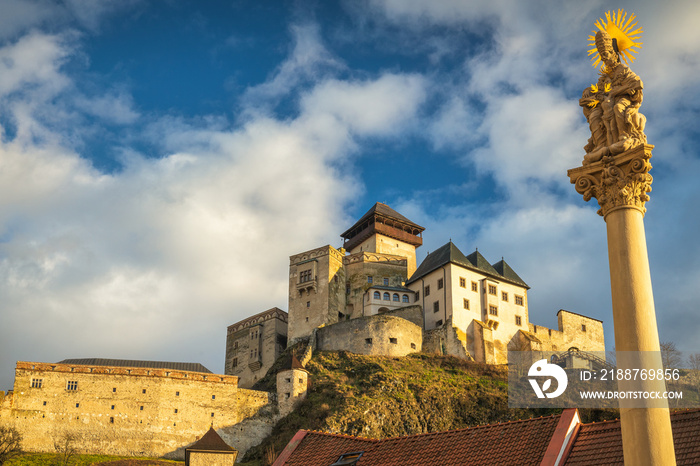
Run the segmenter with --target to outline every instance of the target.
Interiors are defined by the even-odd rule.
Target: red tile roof
[[[570,465],[588,465],[593,464],[624,465],[622,446],[622,441],[619,420],[596,423],[581,425],[565,464]],[[671,419],[677,465],[700,465],[700,410],[689,410],[671,414]]]
[[[287,465],[328,466],[345,453],[364,451],[356,466],[380,465],[385,466],[420,466],[431,465],[452,466],[468,464],[489,465],[540,465],[559,421],[560,415],[482,426],[443,432],[405,436],[380,440],[300,430],[276,462],[275,466]]]

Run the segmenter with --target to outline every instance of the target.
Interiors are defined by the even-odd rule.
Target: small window
[[[211,415],[211,417],[214,417],[214,414],[216,413],[212,412]]]
[[[112,423],[113,425],[114,421],[114,417],[110,417],[110,423]]]
[[[43,379],[35,379],[33,378],[31,382],[31,388],[42,388],[43,383]]]
[[[499,315],[498,314],[498,309],[497,307],[493,305],[489,305],[489,314],[495,316]]]
[[[390,294],[387,292],[386,291],[383,295],[383,300],[385,300],[389,301],[390,299]]]
[[[474,281],[471,282],[471,287],[472,291],[477,292],[478,292],[478,283]]]
[[[506,292],[502,292],[502,301],[507,302],[508,302],[508,293]]]
[[[346,285],[346,294],[350,294],[350,285]]]
[[[354,452],[350,453],[343,454],[332,464],[329,466],[351,466],[356,465],[358,461],[364,452]]]
[[[381,299],[381,293],[379,291],[375,291],[373,294],[374,299]]]
[[[439,280],[438,278],[437,287],[438,289],[442,289],[444,285],[444,282],[442,278],[440,278]]]
[[[463,305],[464,309],[469,310],[470,308],[470,304],[468,299],[464,298],[463,301]]]
[[[140,406],[139,409],[141,411],[145,410],[144,409],[144,406]]]
[[[215,400],[216,398],[216,396],[214,395],[212,395],[212,400]]]
[[[76,403],[75,407],[78,408],[79,408],[80,404],[78,403]]]
[[[443,321],[442,320],[438,320],[436,323],[436,327],[439,327],[443,325]]]
[[[178,409],[176,407],[174,410],[175,415],[176,414],[178,413]]]
[[[466,279],[464,277],[460,277],[459,279],[459,283],[460,287],[465,288],[466,288]]]
[[[309,270],[305,270],[300,272],[300,283],[304,283],[307,282],[312,281],[312,271],[310,268]]]
[[[522,321],[521,316],[515,316],[515,322],[517,326],[521,326],[522,325]]]
[[[115,386],[113,389],[113,393],[116,393],[117,390]]]
[[[367,276],[367,283],[372,284],[373,282],[373,276]]]
[[[515,304],[518,305],[523,306],[523,297],[521,296],[516,295],[515,298]]]
[[[389,339],[391,344],[397,344],[397,338],[392,338],[390,337]]]
[[[392,297],[392,298],[394,302],[398,302],[400,301],[400,297],[398,293],[394,293]]]
[[[45,401],[43,401],[43,406],[46,406],[47,404],[47,402]]]
[[[389,286],[389,278],[383,278],[383,282],[384,286]]]
[[[439,311],[439,301],[435,301],[433,305],[433,309],[434,313],[440,312]]]
[[[415,302],[417,302],[420,298],[420,292],[415,292]]]
[[[238,366],[238,362],[237,358],[233,358],[232,361],[232,368],[236,368]],[[176,396],[179,396],[179,392],[176,392]]]
[[[299,384],[303,384],[303,378],[299,378],[298,380]]]
[[[409,303],[409,299],[408,295],[404,294],[402,296],[402,302],[405,303]]]
[[[71,391],[77,391],[78,389],[78,381],[67,381],[66,390]]]
[[[306,303],[306,307],[309,308],[310,308],[310,301],[307,301]]]
[[[584,324],[583,323],[581,328],[583,332],[586,332],[586,325]]]
[[[411,343],[411,345],[410,343],[411,349],[416,349],[416,345],[415,343]]]
[[[372,338],[366,338],[365,340],[366,344],[371,345],[372,343]]]
[[[111,410],[114,410],[115,409],[115,405],[111,405]]]
[[[428,285],[429,286],[425,286],[424,291],[424,296],[426,297],[430,295],[430,286]]]
[[[497,296],[497,289],[496,285],[493,285],[489,284],[488,287],[488,293],[491,295]]]
[[[144,389],[146,388],[142,389],[142,393],[145,394],[146,393],[146,389]]]

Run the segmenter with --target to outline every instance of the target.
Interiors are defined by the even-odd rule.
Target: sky
[[[653,153],[653,186],[645,222],[660,338],[687,352],[700,352],[700,250],[697,246],[700,157],[698,119],[700,108],[700,3],[693,1],[566,2],[502,0],[211,1],[163,0],[0,0],[0,391],[12,388],[16,360],[49,362],[90,357],[200,362],[214,372],[224,372],[226,326],[275,306],[287,310],[288,256],[326,244],[341,247],[340,234],[379,200],[426,228],[417,260],[451,240],[467,255],[477,248],[493,264],[503,257],[529,285],[530,322],[556,328],[556,312],[562,308],[603,320],[608,350],[614,346],[605,225],[595,200],[586,204],[567,179],[566,170],[580,165],[590,132],[577,101],[583,89],[598,80],[587,54],[589,35],[597,19],[611,9],[623,8],[637,15],[644,44],[632,68],[645,82],[643,112]]]

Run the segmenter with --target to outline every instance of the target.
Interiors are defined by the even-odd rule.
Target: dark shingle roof
[[[187,448],[189,450],[194,450],[215,451],[219,452],[224,451],[237,451],[227,444],[216,432],[213,427],[211,427],[204,436],[194,444]]]
[[[624,465],[620,420],[614,420],[581,425],[570,452],[566,459],[565,465],[587,465],[594,464],[617,465]],[[695,465],[700,464],[700,409],[671,413],[671,420],[677,465]]]
[[[342,454],[364,451],[357,465],[405,466],[432,465],[453,466],[469,464],[490,465],[516,464],[521,465],[540,465],[559,421],[560,415],[435,433],[413,435],[379,440],[316,432],[300,431],[305,434],[295,446],[291,441],[284,456],[274,464],[317,466],[327,466],[337,460]]]
[[[424,228],[408,219],[387,205],[379,202],[377,202],[352,226],[340,236],[344,238],[350,235],[352,230],[363,223],[366,220],[376,214],[396,220],[411,226],[422,231],[424,230]]]
[[[435,270],[449,263],[453,263],[469,269],[478,271],[490,276],[498,280],[503,279],[528,288],[529,287],[503,259],[492,266],[477,249],[467,257],[450,241],[428,255],[409,279],[407,284],[415,281]]]
[[[201,364],[197,363],[173,362],[134,360],[113,359],[91,358],[84,358],[82,359],[66,359],[58,362],[57,364],[78,365],[105,366],[141,368],[164,369],[204,373],[211,373],[211,371]]]
[[[509,280],[520,284],[524,286],[529,288],[527,284],[523,281],[511,267],[502,259],[502,260],[493,265],[493,267],[500,275]]]

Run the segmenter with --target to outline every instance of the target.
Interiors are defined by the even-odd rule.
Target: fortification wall
[[[14,390],[10,405],[0,410],[0,423],[16,427],[23,435],[23,448],[28,451],[54,451],[54,441],[68,435],[74,436],[74,445],[82,452],[146,456],[183,456],[181,448],[194,442],[213,425],[217,429],[235,424],[252,417],[273,401],[273,396],[266,392],[238,389],[237,377],[221,375],[157,369],[69,365],[26,362],[17,362]]]
[[[368,316],[341,322],[317,329],[317,349],[324,351],[347,351],[358,354],[398,357],[422,350],[422,328],[404,318],[381,314],[374,316]]]

